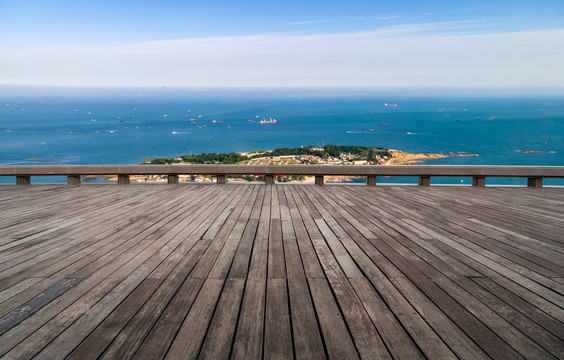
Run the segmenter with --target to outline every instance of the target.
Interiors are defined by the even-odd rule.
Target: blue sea
[[[146,159],[212,152],[230,152],[330,144],[352,144],[431,153],[461,152],[476,153],[478,157],[456,157],[430,161],[426,164],[481,165],[564,165],[564,95],[538,91],[510,91],[427,89],[193,89],[155,88],[63,88],[2,86],[0,90],[0,165],[52,164],[134,164]],[[488,179],[488,184],[524,184],[526,179]],[[259,119],[277,118],[277,124],[258,124]],[[544,179],[547,185],[564,185],[564,180]],[[458,183],[469,183],[470,179],[454,179]],[[0,182],[14,182],[14,179],[0,178]],[[392,178],[377,181],[406,181]]]

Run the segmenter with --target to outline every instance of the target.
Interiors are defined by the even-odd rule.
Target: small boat
[[[263,118],[264,119],[260,121],[260,124],[276,124],[277,122],[277,120],[272,118],[269,118],[269,120],[267,120]]]
[[[385,126],[383,127],[388,126],[390,125],[387,123],[383,123],[381,124],[379,125],[381,126]]]
[[[389,107],[396,107],[399,105],[395,104],[392,104],[384,103],[384,106]]]
[[[367,128],[363,128],[363,131],[372,131],[375,129]]]

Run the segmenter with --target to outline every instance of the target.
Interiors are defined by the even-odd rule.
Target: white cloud
[[[387,16],[382,16],[374,17],[374,19],[379,20],[388,20],[398,18],[401,16],[397,15],[385,15]]]
[[[292,22],[286,24],[289,25],[296,25],[311,24],[318,23],[331,22],[335,20],[329,19],[323,19],[321,20],[310,20],[306,21]]]
[[[300,36],[271,35],[172,40],[140,43],[120,46],[80,47],[52,47],[0,52],[0,83],[10,84],[65,85],[108,85],[229,86],[449,86],[455,85],[484,86],[496,85],[507,86],[561,86],[564,82],[564,30],[529,31],[493,34],[441,34],[435,30],[456,29],[461,26],[470,26],[474,23],[442,23],[394,26],[365,32]]]

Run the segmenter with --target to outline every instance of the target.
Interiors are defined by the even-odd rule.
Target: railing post
[[[486,184],[486,178],[483,176],[474,176],[472,179],[472,186],[480,187],[484,187]]]
[[[19,185],[30,185],[31,183],[30,176],[16,176],[16,184]]]
[[[217,184],[226,184],[226,175],[216,175],[217,179]]]
[[[539,188],[543,186],[543,178],[541,177],[529,177],[527,180],[527,185],[528,187],[532,187]]]
[[[419,185],[422,186],[430,186],[430,176],[419,176]]]
[[[129,184],[130,182],[130,180],[129,175],[118,175],[118,184]]]
[[[274,183],[274,175],[265,175],[265,183],[268,185],[273,185]]]
[[[324,183],[324,176],[322,175],[316,175],[315,178],[315,184],[318,185],[323,185]]]
[[[376,184],[376,176],[373,176],[369,175],[369,177],[368,175],[366,179],[367,181],[367,185],[370,186],[375,186]]]
[[[67,184],[70,185],[80,185],[81,181],[80,175],[68,175],[67,178]]]
[[[179,176],[176,174],[170,174],[167,176],[168,184],[178,184],[178,182]]]

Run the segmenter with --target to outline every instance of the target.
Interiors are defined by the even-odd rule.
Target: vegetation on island
[[[392,153],[387,149],[383,148],[352,145],[326,145],[322,147],[306,146],[298,148],[282,148],[274,150],[262,151],[258,151],[251,153],[205,153],[193,155],[186,155],[175,158],[159,158],[153,159],[146,163],[155,164],[169,164],[180,163],[203,164],[234,164],[247,163],[253,160],[266,157],[273,158],[294,156],[295,157],[300,157],[300,163],[319,163],[329,159],[364,160],[376,164],[383,158],[392,158]]]
[[[455,156],[479,156],[475,154],[470,154],[465,152],[441,154],[421,153],[417,154],[407,153],[397,150],[390,150],[383,148],[352,145],[326,145],[321,147],[308,146],[296,148],[282,148],[274,150],[254,150],[249,152],[235,153],[205,153],[193,155],[186,155],[173,158],[158,158],[146,159],[143,164],[231,164],[264,165],[324,164],[333,165],[406,165],[418,163],[423,161]],[[276,175],[276,182],[289,182],[293,181],[306,182],[313,182],[313,176],[284,175]],[[180,175],[179,181],[204,182],[215,182],[213,175]],[[244,181],[251,182],[265,180],[263,175],[255,175],[233,176],[227,175],[228,181]],[[355,177],[345,176],[327,176],[327,182],[343,182],[352,181]],[[166,181],[164,177],[159,175],[154,175],[150,177],[142,177],[136,181]]]

